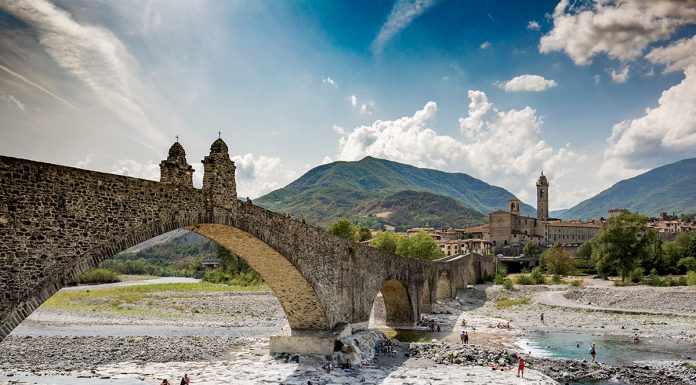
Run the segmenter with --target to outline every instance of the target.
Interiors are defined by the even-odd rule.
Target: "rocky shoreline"
[[[570,382],[610,380],[638,385],[679,385],[696,383],[696,366],[689,366],[682,363],[669,363],[634,365],[619,367],[612,366],[600,363],[590,363],[585,360],[580,360],[532,357],[525,355],[527,369],[535,369],[561,383]],[[516,370],[518,360],[518,353],[510,350],[480,346],[467,346],[438,343],[411,343],[407,353],[410,357],[427,358],[441,364],[465,366],[479,366],[490,367],[494,370]]]

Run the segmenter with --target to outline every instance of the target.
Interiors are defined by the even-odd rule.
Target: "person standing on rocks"
[[[592,345],[590,349],[590,353],[592,358],[592,361],[590,362],[594,363],[596,358],[596,344],[594,343],[592,343]]]
[[[540,320],[543,325],[545,323],[544,318],[544,313],[542,312],[540,316]]]
[[[525,360],[522,354],[519,357],[518,368],[517,377],[521,377],[524,378]]]

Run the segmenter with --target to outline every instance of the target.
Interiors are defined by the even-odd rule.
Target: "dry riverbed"
[[[694,288],[661,288],[658,295],[644,287],[614,288],[589,287],[577,289],[566,286],[519,286],[515,292],[497,286],[483,285],[459,292],[456,300],[444,301],[434,306],[435,314],[425,315],[442,326],[442,333],[407,330],[394,331],[413,340],[442,342],[400,344],[397,357],[379,356],[367,366],[347,372],[337,370],[327,373],[320,369],[325,359],[318,357],[301,357],[298,364],[267,354],[268,335],[278,333],[287,323],[282,308],[274,295],[265,288],[251,291],[206,284],[164,284],[60,292],[35,312],[7,339],[0,344],[0,384],[10,383],[67,384],[62,378],[92,380],[75,384],[132,384],[159,384],[162,378],[174,379],[186,371],[193,376],[195,384],[258,384],[262,383],[307,384],[365,383],[370,384],[430,384],[434,383],[507,384],[556,384],[553,379],[566,380],[618,378],[633,384],[695,384],[696,378],[695,361],[648,363],[622,368],[538,357],[529,357],[530,367],[523,381],[516,377],[514,353],[522,349],[516,343],[533,331],[561,331],[605,335],[609,334],[631,336],[637,328],[642,335],[669,338],[677,343],[692,344],[696,341],[696,318],[679,315],[626,314],[546,305],[542,299],[551,292],[574,304],[624,308],[644,308],[659,312],[696,313]],[[458,336],[463,329],[469,332],[474,347],[461,347]],[[510,330],[494,327],[510,321]],[[543,311],[546,322],[542,325],[538,317]],[[491,370],[491,365],[501,365],[502,370]],[[83,333],[95,329],[97,334]]]

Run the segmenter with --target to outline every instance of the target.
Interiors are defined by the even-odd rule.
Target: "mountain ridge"
[[[512,193],[500,187],[492,185],[463,173],[450,173],[438,170],[417,167],[392,161],[371,157],[366,157],[358,161],[339,161],[315,167],[288,185],[255,199],[255,203],[270,210],[304,218],[311,223],[326,226],[332,221],[342,217],[358,218],[357,206],[381,199],[402,191],[426,192],[451,198],[485,215],[498,209],[507,209],[507,201],[515,197]],[[522,204],[522,212],[526,214],[535,214],[535,209],[526,204]]]
[[[609,209],[618,208],[623,208],[633,212],[637,212],[651,217],[658,216],[659,212],[678,213],[688,213],[696,211],[696,158],[689,158],[655,168],[634,177],[622,180],[592,197],[587,199],[568,209],[555,211],[561,212],[559,217],[563,219],[581,219],[606,217]]]

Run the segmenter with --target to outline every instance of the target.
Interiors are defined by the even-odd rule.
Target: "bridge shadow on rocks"
[[[412,325],[419,320],[421,314],[431,312],[434,301],[441,298],[453,298],[458,290],[494,274],[494,258],[474,254],[452,257],[437,261],[413,260],[334,236],[289,216],[272,212],[237,198],[234,162],[230,158],[226,143],[218,138],[203,159],[204,175],[202,189],[193,188],[192,180],[193,168],[187,163],[184,148],[177,142],[170,149],[167,159],[160,163],[161,179],[157,182],[8,157],[0,156],[0,341],[45,300],[84,272],[121,251],[149,239],[178,228],[185,228],[209,238],[240,256],[263,277],[278,298],[286,314],[294,339],[282,341],[278,349],[283,350],[290,346],[302,353],[327,352],[338,326],[349,325],[354,329],[366,329],[375,296],[381,291],[385,299],[387,322],[391,325]],[[313,334],[322,336],[320,343],[306,339]]]

